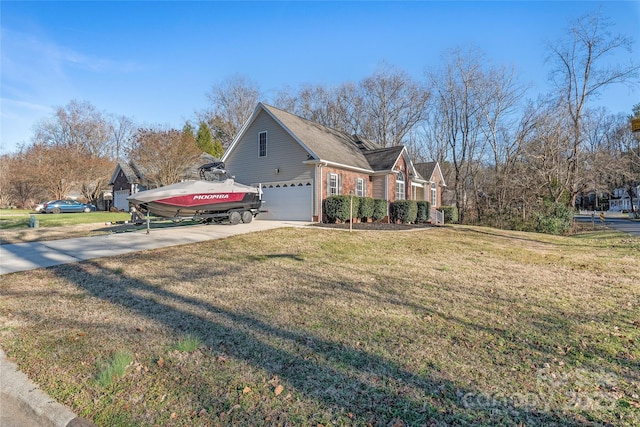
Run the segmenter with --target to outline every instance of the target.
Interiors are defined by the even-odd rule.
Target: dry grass
[[[640,269],[640,240],[607,233],[562,238],[471,227],[449,227],[415,232],[355,232],[315,229],[282,229],[194,245],[152,251],[0,277],[0,344],[28,375],[53,396],[100,425],[389,425],[555,425],[640,425]],[[105,388],[96,383],[97,365],[125,351],[135,356],[122,378]],[[196,345],[181,347],[187,340],[195,340]]]
[[[0,230],[0,244],[10,244],[30,242],[54,240],[68,238],[83,237],[95,235],[106,234],[109,232],[104,223],[93,223],[62,227],[38,228],[29,228],[7,229]]]

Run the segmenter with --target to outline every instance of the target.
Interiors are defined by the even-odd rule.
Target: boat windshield
[[[207,181],[224,181],[230,178],[230,176],[225,169],[224,162],[215,162],[203,165],[199,169],[199,174],[201,179]]]

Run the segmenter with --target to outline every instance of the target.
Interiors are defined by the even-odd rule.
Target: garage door
[[[129,195],[129,190],[119,190],[114,192],[114,207],[121,210],[126,211],[130,210],[129,209],[129,200],[128,202],[127,198]]]
[[[304,185],[269,185],[263,186],[263,194],[262,198],[264,202],[261,208],[269,212],[259,214],[257,219],[288,220],[312,221],[312,187],[310,184]]]

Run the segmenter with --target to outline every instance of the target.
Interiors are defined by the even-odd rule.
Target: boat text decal
[[[157,202],[176,206],[189,207],[229,202],[238,202],[243,200],[245,193],[215,193],[193,194],[170,197],[156,201]]]

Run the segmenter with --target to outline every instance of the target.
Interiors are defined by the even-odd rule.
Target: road
[[[595,214],[594,222],[596,227],[601,226],[605,226],[631,235],[636,237],[640,237],[640,220],[631,220],[627,217],[617,214],[613,214],[605,213],[604,223],[600,220],[599,213]],[[592,223],[592,216],[589,214],[579,214],[574,217],[576,221]]]

